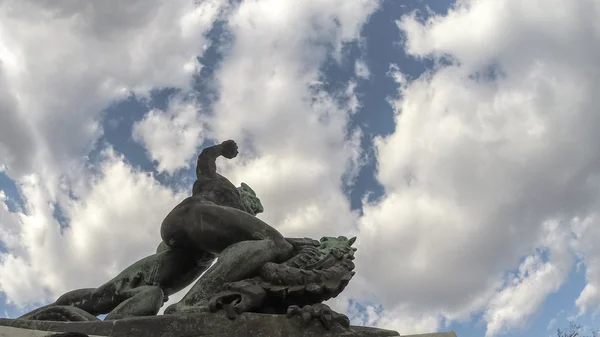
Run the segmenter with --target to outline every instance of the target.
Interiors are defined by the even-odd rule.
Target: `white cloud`
[[[19,239],[17,234],[19,229],[21,225],[19,217],[13,213],[10,212],[6,202],[8,198],[3,190],[0,190],[0,243],[6,247],[6,249],[14,249],[18,245]]]
[[[199,110],[199,104],[194,101],[186,102],[180,97],[174,97],[170,101],[166,111],[155,109],[149,111],[141,121],[135,123],[132,132],[133,139],[145,146],[149,153],[151,159],[158,162],[157,172],[165,171],[172,174],[179,169],[195,165],[194,157],[198,146],[202,143],[206,127]]]
[[[578,239],[579,249],[585,262],[586,274],[587,283],[577,299],[576,304],[579,309],[579,316],[589,311],[596,312],[600,312],[600,250],[597,243],[600,236],[600,232],[598,224],[598,214],[594,213],[576,224],[575,233]]]
[[[370,314],[374,316],[371,320],[375,326],[400,332],[405,335],[410,334],[417,334],[425,332],[423,331],[430,332],[437,331],[441,328],[440,323],[439,315],[435,313],[427,313],[423,314],[419,313],[414,313],[411,308],[403,309],[397,309],[385,313],[385,315],[378,317],[373,313]]]
[[[566,280],[569,272],[573,268],[574,259],[571,249],[573,245],[570,239],[570,229],[553,222],[549,222],[544,225],[545,238],[536,246],[542,247],[526,257],[520,265],[516,274],[510,274],[505,278],[506,286],[492,297],[483,318],[488,322],[487,336],[493,336],[515,327],[525,327],[529,319],[543,303],[547,295],[557,291]],[[546,262],[541,252],[547,253],[548,257]]]
[[[370,76],[370,72],[368,66],[364,60],[360,59],[355,62],[355,73],[358,78],[363,79],[368,79]]]
[[[368,278],[371,286],[389,311],[405,305],[413,313],[440,312],[445,319],[468,319],[472,313],[487,310],[488,335],[519,326],[524,321],[508,313],[510,308],[522,308],[516,314],[526,316],[536,312],[546,296],[562,284],[571,265],[570,258],[564,257],[535,265],[530,274],[515,285],[501,286],[502,275],[536,247],[547,220],[570,220],[578,216],[585,219],[598,206],[599,155],[597,149],[599,120],[596,113],[596,92],[600,91],[598,57],[600,50],[600,30],[595,19],[600,9],[597,2],[589,1],[458,1],[457,7],[446,16],[436,16],[423,23],[409,15],[397,23],[406,34],[407,51],[418,57],[449,57],[454,63],[445,66],[439,63],[436,68],[410,83],[401,75],[401,98],[396,103],[396,131],[388,137],[377,139],[378,178],[387,193],[380,202],[365,205],[365,215],[361,220],[357,274],[382,275]],[[579,301],[590,306],[598,300],[593,291],[600,280],[587,271],[590,292]],[[536,291],[524,291],[532,285],[539,286]],[[585,263],[595,263],[590,255]],[[568,251],[556,254],[568,256]]]
[[[191,79],[198,67],[196,57],[202,54],[207,42],[204,35],[211,27],[225,1],[221,0],[203,1],[197,4],[192,1],[54,1],[48,2],[12,0],[0,3],[0,105],[6,113],[1,116],[0,144],[1,164],[6,165],[10,176],[17,179],[23,175],[39,171],[39,162],[57,172],[63,169],[73,157],[85,155],[102,132],[99,122],[103,111],[112,101],[124,98],[130,92],[143,96],[151,89],[167,87],[189,88]]]

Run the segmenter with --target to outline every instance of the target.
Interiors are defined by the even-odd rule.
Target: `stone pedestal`
[[[376,337],[399,336],[397,332],[381,329],[361,327],[353,327],[346,329],[336,326],[330,330],[326,330],[317,322],[312,322],[307,328],[296,318],[289,319],[284,316],[245,313],[234,320],[227,319],[223,314],[211,314],[179,315],[166,315],[135,318],[113,321],[73,322],[34,321],[10,319],[0,319],[0,337],[44,337],[63,332],[75,332],[84,333],[91,336],[130,337],[255,337],[335,337],[339,336],[350,337]]]
[[[0,337],[142,337],[385,337],[400,336],[397,332],[382,329],[354,326],[347,329],[337,326],[327,331],[317,322],[312,322],[307,328],[296,318],[289,319],[283,316],[246,313],[234,320],[230,320],[221,314],[206,314],[189,315],[166,315],[134,318],[114,321],[69,322],[33,321],[0,318]],[[410,336],[413,337],[457,337],[454,332]]]
[[[402,337],[457,337],[456,333],[452,331],[451,332],[431,333],[422,334],[412,335],[402,335]]]

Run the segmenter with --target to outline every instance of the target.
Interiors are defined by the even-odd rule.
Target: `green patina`
[[[339,236],[337,237],[325,237],[321,238],[319,249],[323,255],[332,254],[337,258],[341,258],[346,255],[352,255],[356,249],[352,247],[352,246],[356,240],[356,237],[348,238],[344,236]]]
[[[239,193],[244,207],[248,213],[255,215],[263,212],[264,210],[263,206],[260,201],[253,189],[248,186],[247,184],[242,182],[240,187],[237,187],[238,193]]]

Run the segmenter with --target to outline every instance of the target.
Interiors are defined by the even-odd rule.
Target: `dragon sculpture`
[[[284,314],[290,316],[300,316],[306,324],[313,318],[319,319],[325,326],[329,326],[333,320],[344,326],[349,326],[349,321],[346,316],[334,312],[322,302],[335,297],[342,292],[354,274],[354,253],[357,249],[352,247],[356,237],[349,239],[341,235],[340,237],[323,237],[316,248],[314,244],[294,245],[295,255],[285,262],[280,264],[269,262],[258,270],[255,277],[241,281],[225,284],[223,291],[214,295],[209,304],[210,311],[225,310],[230,318],[245,311],[261,313]]]

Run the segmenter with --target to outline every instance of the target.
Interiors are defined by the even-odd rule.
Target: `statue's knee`
[[[140,301],[144,303],[143,307],[154,308],[160,308],[164,302],[164,291],[160,287],[156,286],[142,286],[132,290],[131,294],[131,298],[135,298],[134,301],[138,302]]]
[[[188,240],[187,238],[187,234],[185,231],[185,227],[181,227],[179,223],[171,222],[163,223],[160,230],[160,234],[162,239],[166,246],[174,248],[179,248],[184,247]]]
[[[177,206],[163,221],[161,225],[160,232],[161,237],[166,244],[168,246],[172,248],[192,248],[196,246],[193,239],[192,239],[195,229],[202,226],[202,216],[197,219],[192,218],[194,214],[201,213],[196,208],[193,213],[188,206],[183,207]]]
[[[144,291],[144,295],[143,296],[153,300],[153,302],[157,302],[162,303],[164,298],[164,292],[160,287],[156,286],[150,286],[149,288]]]

